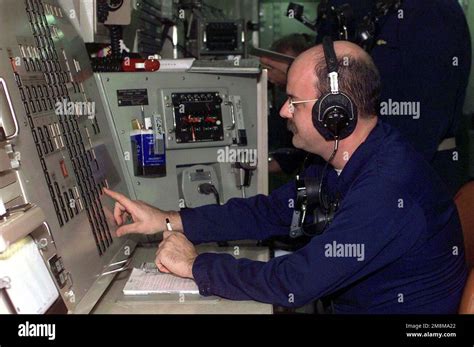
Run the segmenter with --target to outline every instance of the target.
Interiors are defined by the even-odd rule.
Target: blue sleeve
[[[212,242],[251,239],[256,240],[264,240],[275,235],[289,235],[291,221],[294,209],[294,203],[296,196],[295,181],[291,182],[272,192],[269,196],[259,195],[247,199],[237,198],[230,199],[225,205],[209,205],[191,209],[185,209],[180,212],[184,232],[187,238],[195,244],[206,242]],[[305,175],[315,175],[319,173],[320,167],[312,166],[305,171]]]
[[[290,206],[290,200],[295,198],[295,185],[293,181],[274,191],[270,196],[259,195],[249,198],[233,198],[223,205],[210,205],[192,209],[185,209],[180,212],[185,235],[191,242],[196,243],[250,239],[263,240],[275,235],[288,234],[293,210]]]
[[[229,255],[203,253],[196,258],[193,268],[193,275],[202,295],[215,295],[234,300],[251,300],[291,307],[299,307],[311,301],[339,290],[398,259],[414,245],[421,232],[426,229],[423,211],[414,201],[400,193],[400,189],[390,188],[382,182],[378,183],[372,178],[359,183],[344,200],[333,223],[322,235],[314,237],[308,245],[293,254],[272,259],[267,263],[242,259],[236,259]],[[339,245],[359,246],[359,257],[338,257]]]

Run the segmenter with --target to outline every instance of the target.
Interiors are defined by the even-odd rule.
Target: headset
[[[350,96],[339,90],[339,77],[338,73],[339,67],[339,63],[334,49],[334,45],[331,37],[327,36],[323,38],[323,46],[326,63],[328,71],[328,76],[330,84],[330,91],[319,98],[312,109],[312,118],[313,124],[316,129],[323,137],[326,141],[339,141],[351,135],[355,129],[357,124],[357,108]]]
[[[297,196],[290,229],[290,237],[294,238],[305,235],[310,237],[321,234],[333,220],[339,206],[340,202],[338,197],[334,198],[329,195],[326,189],[325,175],[327,167],[334,157],[338,149],[339,141],[351,135],[356,128],[358,115],[356,106],[350,96],[339,90],[338,70],[339,66],[332,39],[326,36],[323,40],[324,54],[328,72],[328,77],[330,84],[330,91],[319,98],[312,109],[312,120],[316,129],[326,141],[335,141],[334,151],[324,167],[319,178],[307,177],[301,179],[297,175],[296,182]],[[313,214],[313,223],[305,225],[305,220],[308,214]]]

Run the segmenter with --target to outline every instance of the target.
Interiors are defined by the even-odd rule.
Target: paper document
[[[141,269],[137,268],[133,269],[130,277],[123,290],[124,295],[143,295],[163,293],[176,293],[199,294],[199,290],[194,280],[178,277],[174,275],[158,272],[160,271],[150,271],[142,267]]]

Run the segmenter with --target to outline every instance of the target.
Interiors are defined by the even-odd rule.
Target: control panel
[[[133,197],[166,210],[177,210],[211,204],[222,204],[235,197],[250,196],[267,192],[267,157],[266,146],[267,140],[266,117],[266,81],[260,70],[250,74],[247,70],[235,67],[232,74],[222,74],[209,68],[209,73],[194,72],[192,68],[187,72],[127,73],[100,73],[96,74],[110,126],[114,128],[113,137],[121,153],[123,171],[127,173],[126,182]],[[144,161],[152,168],[153,163],[138,159],[144,156],[135,154],[137,136],[141,136],[141,147],[146,147],[152,153],[165,152],[158,166],[166,166],[161,175],[142,175],[137,169]],[[142,121],[145,125],[143,130],[134,130]]]
[[[0,206],[6,210],[5,217],[0,222],[0,244],[10,246],[29,233],[41,248],[41,256],[68,310],[72,312],[88,312],[114,277],[103,274],[117,268],[109,265],[127,259],[134,245],[130,241],[114,238],[113,201],[103,195],[102,188],[107,187],[127,193],[116,150],[93,76],[86,47],[71,23],[69,14],[56,0],[22,0],[18,1],[0,1],[0,20],[4,34],[0,36],[0,108],[0,125],[5,136],[0,139],[0,158],[5,153],[9,159],[9,165],[0,165]]]
[[[176,142],[181,143],[216,141],[222,141],[224,138],[222,112],[221,106],[223,101],[219,93],[215,91],[203,91],[205,92],[185,93],[172,93],[171,95],[174,111],[174,120],[176,124]]]

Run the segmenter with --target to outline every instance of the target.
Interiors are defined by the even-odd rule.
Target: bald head
[[[380,79],[378,71],[373,62],[372,58],[361,48],[355,44],[347,41],[336,41],[334,46],[339,66],[339,89],[350,96],[358,108],[360,118],[367,118],[377,115],[378,101],[380,94]],[[308,82],[312,79],[312,87],[317,96],[325,94],[330,91],[327,66],[324,54],[323,45],[318,45],[304,52],[296,58],[292,65],[289,73],[294,72],[299,75],[296,79],[303,82],[302,74],[305,76],[304,80]]]

